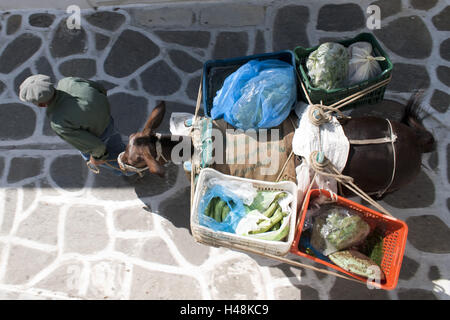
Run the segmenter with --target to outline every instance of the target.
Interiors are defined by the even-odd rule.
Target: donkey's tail
[[[423,107],[421,106],[424,90],[420,90],[412,95],[406,106],[404,116],[402,122],[406,124],[414,130],[416,134],[417,138],[417,142],[422,153],[427,153],[433,151],[435,148],[435,140],[432,134],[423,126],[422,121],[427,114]]]

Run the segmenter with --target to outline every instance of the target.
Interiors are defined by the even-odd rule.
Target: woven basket
[[[297,188],[295,184],[289,181],[277,182],[269,182],[242,178],[223,174],[213,169],[207,168],[201,170],[196,184],[193,202],[190,218],[191,229],[194,239],[199,242],[217,247],[221,246],[241,250],[247,248],[252,249],[257,253],[264,254],[266,253],[281,256],[286,255],[289,251],[294,239],[297,213]],[[205,182],[211,178],[217,178],[252,183],[254,187],[261,191],[287,191],[293,195],[293,201],[290,205],[289,232],[286,241],[273,241],[257,239],[250,236],[243,236],[221,231],[215,231],[199,224],[198,214],[198,206],[206,190]]]

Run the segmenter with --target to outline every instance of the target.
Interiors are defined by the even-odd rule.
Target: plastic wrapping
[[[382,72],[381,66],[378,61],[382,61],[386,59],[383,57],[372,57],[372,45],[368,42],[356,42],[348,47],[348,52],[350,57],[348,71],[348,84],[351,85],[374,78]]]
[[[235,181],[229,181],[216,178],[211,178],[206,184],[206,191],[199,204],[199,223],[216,231],[221,231],[235,233],[236,228],[240,220],[246,215],[247,211],[244,204],[250,205],[256,195],[257,191],[252,185],[251,183],[243,183]],[[219,222],[205,214],[205,210],[212,199],[217,197],[226,202],[227,205],[230,209],[229,213],[223,221]]]
[[[241,199],[228,189],[220,185],[216,185],[209,189],[207,191],[199,203],[199,223],[215,231],[221,231],[234,233],[237,226],[242,217],[246,215],[246,210]],[[226,202],[230,210],[224,221],[220,222],[217,221],[213,218],[206,215],[205,210],[212,199],[217,197]]]
[[[194,115],[189,113],[176,112],[172,112],[170,118],[170,131],[172,135],[183,136],[189,136],[191,131],[191,127],[186,124],[190,124],[192,125],[194,117]]]
[[[211,110],[211,118],[216,119],[223,117],[226,122],[236,127],[244,130],[275,127],[282,123],[288,116],[296,100],[297,93],[295,75],[293,66],[285,62],[278,60],[271,59],[262,61],[252,60],[242,66],[236,71],[225,79],[223,86],[217,93],[213,101],[213,106]]]
[[[314,51],[310,54],[307,60],[306,65],[311,82],[314,87],[328,90],[336,88],[340,88],[344,86],[346,82],[348,73],[348,66],[349,58],[346,47],[338,43],[326,42],[321,45]]]
[[[361,244],[366,238],[370,231],[370,226],[361,218],[357,214],[353,213],[348,209],[335,205],[328,204],[330,205],[323,205],[314,219],[314,224],[312,229],[311,244],[316,250],[327,256],[335,252],[342,250]]]

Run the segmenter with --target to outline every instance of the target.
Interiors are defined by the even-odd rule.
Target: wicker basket
[[[246,248],[251,249],[257,253],[264,254],[266,253],[281,256],[286,255],[289,251],[294,239],[297,213],[297,188],[295,184],[289,181],[277,182],[269,182],[242,178],[223,174],[213,169],[207,168],[201,170],[196,184],[195,191],[190,218],[191,230],[195,240],[198,242],[217,247],[222,246],[242,250]],[[290,206],[289,231],[286,241],[273,241],[257,239],[250,236],[242,236],[227,232],[215,231],[199,224],[198,213],[198,208],[200,201],[206,190],[205,182],[211,178],[216,178],[246,182],[250,182],[259,191],[287,191],[293,195],[293,200]]]

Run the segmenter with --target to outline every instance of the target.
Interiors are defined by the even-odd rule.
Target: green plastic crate
[[[382,71],[383,72],[376,77],[365,81],[345,88],[338,88],[327,90],[313,87],[307,74],[306,62],[309,55],[319,47],[319,45],[311,48],[304,48],[299,46],[294,49],[294,53],[299,74],[303,82],[312,102],[317,103],[321,102],[326,105],[330,105],[359,91],[389,78],[391,74],[393,67],[392,63],[386,53],[372,34],[368,33],[362,33],[351,39],[345,39],[337,42],[347,47],[353,43],[363,41],[371,43],[373,48],[374,56],[382,56],[386,58],[384,61],[379,61]],[[349,104],[344,107],[349,108],[361,105],[379,103],[383,98],[387,84],[369,93]],[[300,84],[300,90],[303,100],[307,102],[304,92]]]

